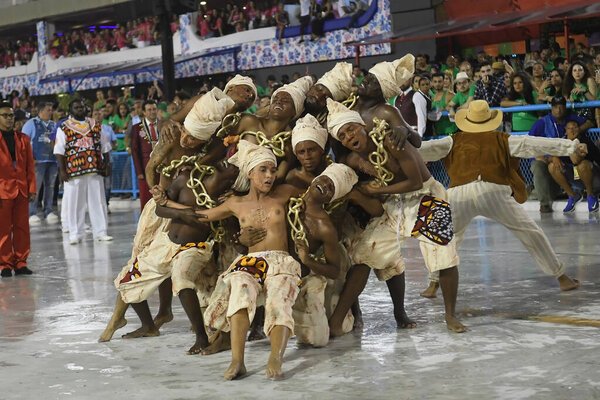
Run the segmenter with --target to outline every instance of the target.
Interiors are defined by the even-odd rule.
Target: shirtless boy
[[[230,289],[230,296],[221,304],[214,304],[214,293],[209,306],[204,315],[210,326],[217,328],[212,321],[221,316],[214,314],[225,313],[231,332],[232,362],[225,372],[224,379],[231,380],[245,374],[244,351],[247,332],[255,313],[257,298],[260,292],[265,292],[265,331],[271,342],[271,351],[266,369],[266,377],[275,378],[282,376],[282,362],[288,339],[293,334],[294,326],[292,307],[299,292],[300,264],[289,255],[286,217],[288,200],[293,195],[298,195],[300,190],[288,185],[281,185],[273,189],[277,169],[275,156],[270,150],[241,140],[238,146],[238,152],[230,162],[235,163],[240,167],[240,173],[246,173],[250,181],[250,189],[248,195],[231,197],[219,206],[199,213],[199,221],[217,221],[233,216],[237,218],[242,229],[247,226],[264,227],[267,231],[265,239],[249,248],[249,254],[238,258],[227,271],[218,278],[224,281]]]

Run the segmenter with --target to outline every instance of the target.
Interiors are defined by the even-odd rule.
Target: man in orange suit
[[[143,110],[144,116],[139,123],[133,126],[131,137],[131,153],[133,160],[138,181],[139,194],[142,211],[147,201],[152,197],[145,179],[145,169],[150,157],[150,155],[159,138],[158,132],[157,107],[156,103],[152,100],[146,100],[143,104]]]
[[[12,276],[12,270],[15,270],[15,275],[32,274],[31,270],[27,268],[27,258],[30,252],[29,209],[28,203],[34,201],[36,196],[36,183],[32,149],[29,138],[24,133],[13,131],[15,116],[12,106],[6,102],[1,102],[0,107],[0,129],[2,136],[0,140],[0,222],[0,275],[4,278]]]

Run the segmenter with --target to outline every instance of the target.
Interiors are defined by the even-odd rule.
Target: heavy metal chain
[[[352,92],[348,97],[346,100],[342,101],[342,104],[349,108],[349,109],[353,109],[357,102],[359,97],[356,93]],[[317,115],[317,119],[318,121],[321,125],[325,125],[327,119],[328,113],[328,111],[326,107],[322,112]]]
[[[288,210],[287,217],[290,228],[290,234],[293,241],[296,253],[298,253],[298,248],[296,244],[296,240],[301,240],[309,249],[309,244],[307,239],[305,230],[301,220],[300,214],[304,208],[304,192],[303,196],[290,198],[288,205]],[[311,254],[308,255],[318,262],[326,263],[326,259],[324,255],[318,256]]]
[[[221,124],[221,128],[216,132],[216,137],[222,138],[226,136],[230,133],[233,128],[237,127],[241,119],[242,114],[239,112],[231,113],[226,115],[223,119]]]
[[[190,177],[186,185],[190,189],[191,189],[195,197],[197,205],[208,209],[218,206],[217,202],[213,200],[207,192],[203,181],[205,177],[213,175],[215,171],[215,167],[200,164],[195,161],[194,167],[190,172]],[[220,242],[225,234],[225,230],[221,223],[216,223],[210,222],[210,226],[212,233],[212,239],[216,242]]]
[[[276,157],[280,157],[281,158],[285,156],[285,143],[291,139],[292,131],[286,131],[280,132],[275,135],[269,139],[264,132],[260,131],[245,131],[240,136],[240,141],[245,135],[250,135],[255,137],[257,141],[259,146],[266,147],[272,150]]]
[[[184,156],[180,159],[172,160],[170,164],[166,167],[164,164],[160,164],[157,168],[157,172],[161,174],[170,178],[173,171],[174,171],[187,164],[192,164],[196,162],[200,158],[201,154],[191,156]]]
[[[351,109],[353,109],[357,103],[359,97],[356,93],[352,92],[348,97],[346,100],[342,101],[342,104],[348,108]]]
[[[388,183],[394,179],[394,174],[389,170],[385,166],[389,158],[388,153],[383,144],[385,137],[389,132],[389,126],[387,122],[378,118],[373,118],[374,128],[369,132],[369,136],[378,149],[367,156],[369,160],[374,167],[377,173],[376,182],[383,186],[387,186]]]

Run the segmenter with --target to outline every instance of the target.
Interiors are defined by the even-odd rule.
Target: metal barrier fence
[[[447,188],[449,185],[449,178],[441,161],[428,163],[428,167],[433,177],[441,183]],[[550,111],[552,107],[548,104],[542,104],[538,105],[533,105],[509,107],[506,108],[498,107],[491,108],[500,110],[506,113],[529,111]],[[530,166],[533,159],[521,159],[520,166],[521,171],[523,174],[527,186],[533,185],[533,174],[531,171]],[[600,101],[588,101],[590,102],[576,103],[567,103],[567,109],[584,108],[591,108],[600,107]],[[588,131],[588,136],[592,141],[597,142],[600,138],[600,128],[594,128],[589,130]],[[517,135],[525,135],[529,132],[509,132],[510,134]],[[448,116],[447,111],[443,111],[442,115]],[[430,140],[436,140],[434,138]]]

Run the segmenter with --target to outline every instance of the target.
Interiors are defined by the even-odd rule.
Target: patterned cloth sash
[[[441,245],[447,245],[452,239],[454,235],[450,204],[442,199],[427,195],[422,198],[420,203],[416,222],[412,230],[411,236],[415,236],[421,234],[435,243]]]
[[[263,257],[242,256],[236,263],[230,272],[241,271],[249,273],[254,278],[262,285],[265,281],[268,269],[268,263]]]

